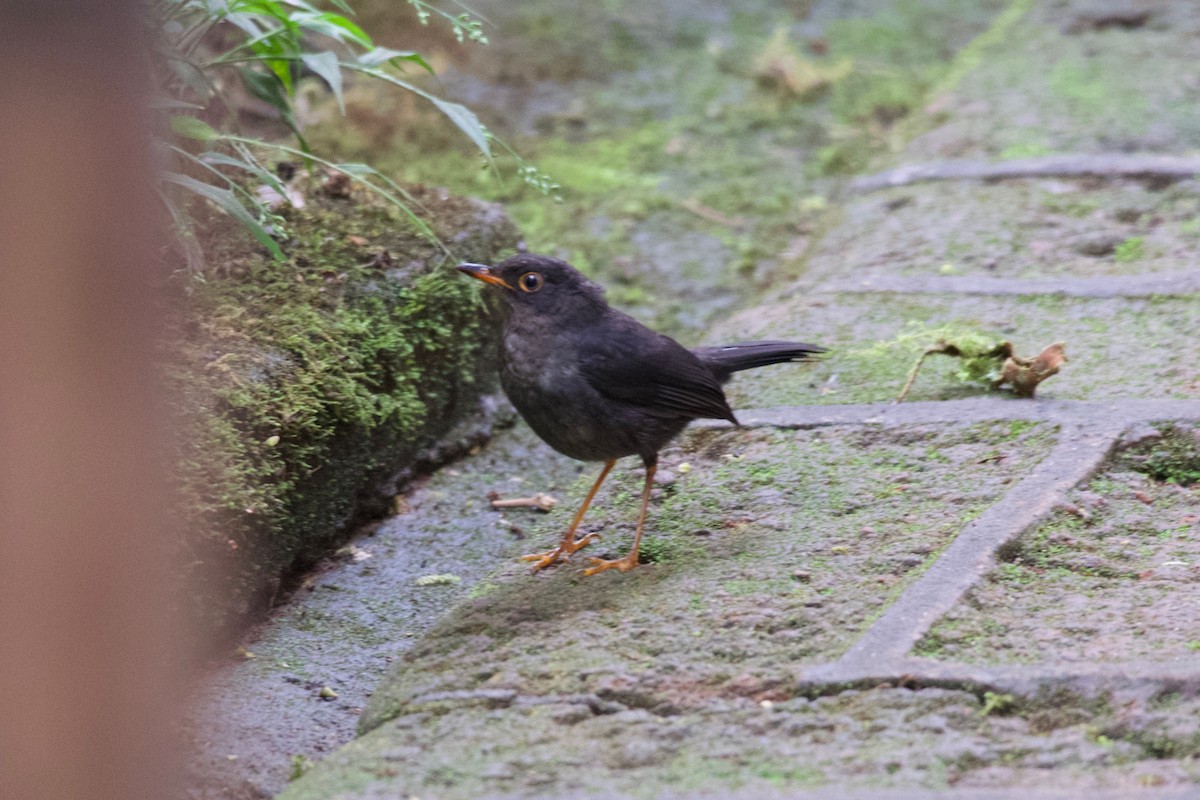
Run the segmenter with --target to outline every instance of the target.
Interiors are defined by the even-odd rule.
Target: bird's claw
[[[582,572],[583,576],[590,576],[609,569],[616,569],[622,572],[626,572],[636,567],[638,563],[636,556],[632,558],[628,555],[620,559],[608,560],[596,557],[588,558],[593,565]]]
[[[533,572],[537,572],[561,560],[565,561],[569,560],[570,555],[588,545],[592,540],[601,538],[599,533],[590,533],[578,539],[561,543],[552,550],[542,553],[527,554],[520,557],[522,561],[534,561]]]

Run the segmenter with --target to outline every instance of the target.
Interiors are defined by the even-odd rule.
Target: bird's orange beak
[[[472,277],[487,283],[511,290],[514,289],[502,279],[493,273],[488,266],[471,263],[463,263],[456,266],[458,270]]]

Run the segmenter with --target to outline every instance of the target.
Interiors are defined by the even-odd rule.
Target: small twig
[[[531,507],[541,511],[549,511],[557,505],[558,499],[544,493],[537,493],[531,497],[506,499],[495,498],[490,501],[493,508],[508,508]]]
[[[917,375],[926,358],[937,353],[946,353],[946,345],[939,344],[926,350],[922,353],[917,361],[908,372],[908,377],[904,380],[904,385],[892,403],[894,404],[904,402],[904,398],[908,396],[908,390],[912,389],[912,385],[917,382]]]
[[[729,227],[744,227],[747,223],[743,217],[729,217],[716,210],[704,205],[697,198],[688,198],[680,202],[680,206],[686,210],[710,222]]]

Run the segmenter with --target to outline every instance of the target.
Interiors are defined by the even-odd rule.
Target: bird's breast
[[[524,335],[519,331],[510,331],[504,337],[501,382],[507,396],[531,428],[553,448],[570,457],[582,460],[604,460],[655,451],[644,439],[653,431],[647,427],[640,411],[604,397],[579,371],[577,353],[563,337],[545,337]]]

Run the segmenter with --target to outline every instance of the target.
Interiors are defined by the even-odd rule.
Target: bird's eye
[[[519,279],[518,284],[521,290],[530,293],[538,291],[544,285],[544,278],[539,272],[526,272]]]

